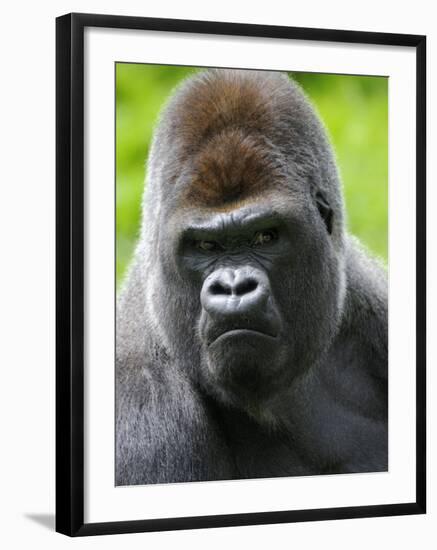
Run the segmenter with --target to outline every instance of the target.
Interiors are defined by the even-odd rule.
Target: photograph
[[[80,536],[422,514],[426,511],[425,370],[425,87],[426,37],[418,35],[93,14],[72,13],[57,18],[57,130],[56,469],[56,530],[70,536]]]
[[[389,144],[388,119],[389,78],[374,76],[116,62],[115,67],[115,319],[115,486],[123,486],[378,472],[388,472],[388,178]]]
[[[165,0],[158,2],[8,2],[3,9],[2,110],[3,149],[2,166],[2,358],[2,546],[7,549],[82,550],[206,550],[380,550],[431,550],[437,539],[437,475],[429,477],[429,464],[437,463],[437,432],[429,423],[437,414],[437,340],[433,334],[437,324],[437,218],[431,210],[437,202],[437,173],[437,111],[431,99],[437,95],[437,29],[429,1],[419,0],[408,10],[394,0],[360,5],[342,0],[306,2],[210,2]]]

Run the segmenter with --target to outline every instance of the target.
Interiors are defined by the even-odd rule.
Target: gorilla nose
[[[266,277],[258,270],[254,268],[221,268],[212,273],[204,282],[201,293],[201,303],[205,310],[213,317],[254,313],[258,310],[263,309],[266,300],[268,296],[268,283]]]
[[[220,279],[216,280],[211,284],[209,288],[209,292],[213,295],[244,296],[242,295],[248,294],[255,291],[258,286],[258,282],[255,278],[251,277],[247,277],[240,280],[230,280]]]

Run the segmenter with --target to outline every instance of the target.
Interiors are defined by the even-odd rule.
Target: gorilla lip
[[[272,339],[276,339],[277,335],[255,329],[247,328],[234,328],[225,331],[221,333],[216,337],[208,344],[209,346],[228,336],[244,336],[248,335],[253,337],[254,336],[260,336]]]

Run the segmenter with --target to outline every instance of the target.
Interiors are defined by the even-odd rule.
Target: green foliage
[[[388,79],[381,77],[369,77],[304,73],[290,73],[304,90],[320,114],[333,143],[341,173],[345,198],[349,231],[355,235],[374,253],[386,261],[387,257],[388,189]],[[144,184],[146,161],[153,132],[159,113],[175,86],[197,69],[186,67],[118,63],[116,69],[116,243],[117,281],[120,282],[131,257],[139,231],[141,198]]]

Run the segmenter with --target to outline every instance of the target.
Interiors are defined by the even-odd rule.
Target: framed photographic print
[[[73,536],[425,513],[425,37],[421,36],[69,13],[57,19],[57,408],[56,529]]]

